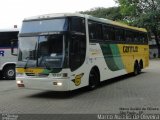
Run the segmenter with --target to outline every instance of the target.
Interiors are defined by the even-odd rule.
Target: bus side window
[[[133,35],[132,31],[126,31],[128,30],[125,31],[126,37],[125,35],[126,39],[126,42],[129,43],[133,43],[134,39],[133,41]]]
[[[148,44],[148,36],[146,32],[145,35],[145,44]]]
[[[139,41],[139,33],[138,32],[134,32],[134,43],[138,43]]]
[[[143,43],[146,44],[148,43],[147,33],[143,33]]]
[[[103,39],[106,41],[110,40],[109,36],[110,32],[109,26],[103,25]]]
[[[138,34],[141,36],[139,37],[140,39],[139,38],[140,43],[144,43],[145,39],[144,34],[142,33]]]
[[[124,30],[120,28],[115,28],[115,40],[118,41],[124,41]]]
[[[85,33],[85,19],[83,18],[76,17],[72,17],[71,20],[71,26],[70,24],[71,28],[70,26],[71,31],[76,32]]]
[[[89,39],[92,40],[103,40],[103,36],[102,33],[103,35],[102,30],[102,24],[91,21],[90,20],[88,24],[89,30]]]

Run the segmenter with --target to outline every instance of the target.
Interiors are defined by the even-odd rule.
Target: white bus
[[[12,29],[0,29],[0,76],[1,78],[5,77],[5,79],[15,79],[15,67],[17,59],[17,56],[13,54],[11,54],[11,48],[12,46],[14,51],[15,50],[16,52],[16,50],[18,46],[17,47],[18,34],[19,30],[16,28]],[[15,42],[14,43],[14,44],[11,43]]]
[[[139,74],[143,68],[147,67],[149,63],[148,61],[149,51],[147,35],[147,31],[145,29],[128,26],[123,24],[108,20],[96,18],[88,15],[76,14],[48,14],[24,19],[21,30],[19,34],[19,42],[18,61],[16,67],[16,80],[18,87],[32,89],[50,90],[57,91],[68,91],[80,88],[85,86],[89,86],[90,88],[94,88],[102,81],[122,75],[130,73]]]

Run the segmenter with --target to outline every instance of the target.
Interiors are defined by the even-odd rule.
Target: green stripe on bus
[[[124,67],[120,54],[118,46],[115,44],[100,44],[102,50],[106,63],[108,67],[111,71],[115,71],[119,70],[124,69]]]
[[[63,69],[59,68],[51,68],[51,70],[45,69],[44,69],[42,73],[46,74],[53,73],[58,73]]]

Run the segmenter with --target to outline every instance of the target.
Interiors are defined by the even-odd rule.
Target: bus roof
[[[56,18],[65,17],[72,16],[85,17],[86,15],[85,14],[73,13],[55,13],[53,14],[47,14],[36,16],[25,18],[24,21],[36,20],[43,19],[49,19]]]
[[[10,28],[6,29],[0,29],[0,32],[18,32],[20,30],[17,28],[8,29]]]
[[[105,23],[112,25],[115,25],[116,26],[125,28],[134,30],[143,32],[147,32],[148,31],[144,28],[141,28],[130,26],[126,24],[114,21],[107,19],[94,17],[90,15],[83,14],[77,13],[56,13],[52,14],[47,14],[36,16],[25,18],[24,21],[28,21],[37,20],[42,19],[40,20],[47,19],[57,18],[64,17],[74,16],[86,18],[91,20],[100,22]]]
[[[144,28],[140,28],[132,26],[130,26],[126,24],[119,22],[118,22],[111,20],[103,18],[99,18],[88,15],[87,14],[88,19],[100,22],[109,24],[114,25],[116,26],[125,28],[134,30],[143,32],[147,32],[148,31]]]

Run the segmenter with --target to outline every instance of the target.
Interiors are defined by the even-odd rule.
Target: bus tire
[[[3,79],[3,75],[1,70],[0,73],[0,80]]]
[[[9,66],[7,66],[4,68],[3,75],[5,78],[6,79],[11,80],[15,79],[15,66],[13,65]]]
[[[139,62],[135,62],[134,67],[134,73],[133,71],[134,76],[138,75],[140,72],[140,67],[138,63]]]
[[[139,70],[140,74],[143,68],[143,62],[144,61],[140,60],[139,64],[140,72]]]
[[[100,81],[100,73],[97,67],[93,68],[92,68],[91,72],[90,70],[89,79],[89,89],[92,90],[94,89],[99,85]]]

